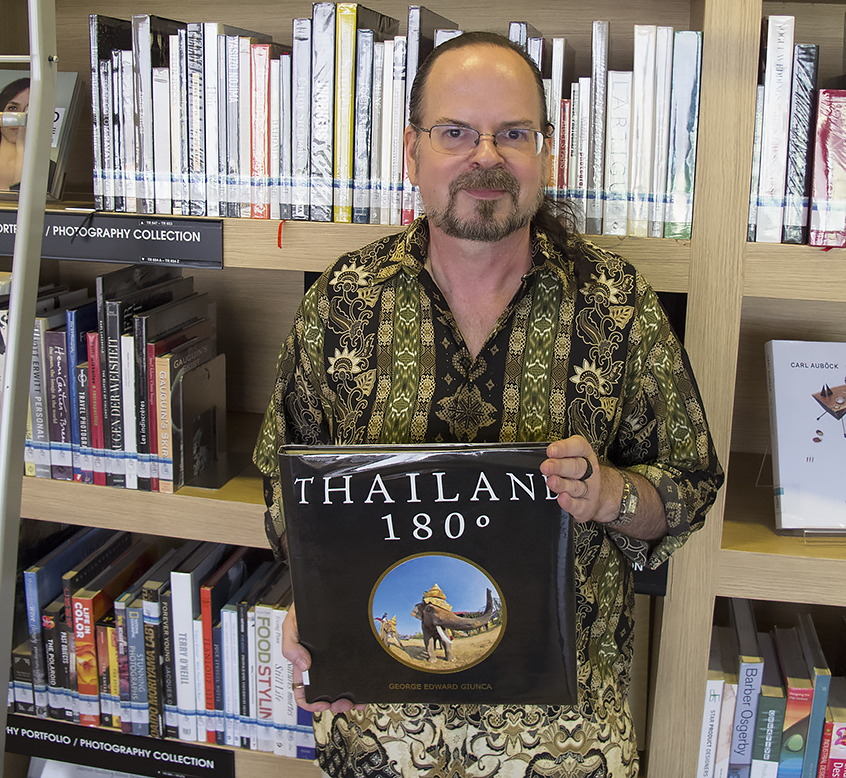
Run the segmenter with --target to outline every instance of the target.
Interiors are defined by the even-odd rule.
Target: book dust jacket
[[[538,467],[546,456],[542,443],[435,446],[284,448],[280,459],[290,562],[300,638],[313,657],[305,693],[309,702],[347,697],[355,702],[500,703],[572,704],[577,701],[575,650],[575,605],[571,519],[548,490]]]

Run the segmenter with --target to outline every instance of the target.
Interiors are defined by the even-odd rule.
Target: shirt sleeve
[[[654,486],[664,504],[669,533],[656,544],[609,531],[613,540],[634,565],[653,569],[659,566],[697,530],[703,526],[706,513],[712,505],[724,478],[709,431],[702,402],[687,355],[675,334],[655,293],[638,274],[638,304],[630,337],[630,348],[622,398],[622,415],[616,438],[608,452],[609,460],[642,476]]]

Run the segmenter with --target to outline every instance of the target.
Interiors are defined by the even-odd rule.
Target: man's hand
[[[608,513],[608,506],[602,505],[603,499],[608,502],[609,498],[608,494],[603,495],[603,486],[607,494],[609,485],[600,467],[596,456],[587,440],[583,437],[578,435],[551,443],[547,449],[548,459],[541,464],[541,472],[546,478],[547,485],[551,492],[558,494],[558,504],[578,522],[586,522],[592,520],[604,521],[601,514],[604,506]],[[604,520],[609,521],[615,517],[619,508],[620,492],[618,492],[616,506],[613,506],[613,497],[610,498],[613,513]],[[585,478],[586,473],[590,473],[589,477]]]
[[[282,653],[293,665],[293,677],[294,695],[298,706],[310,712],[316,712],[329,710],[334,713],[346,712],[353,709],[364,710],[365,704],[354,705],[349,699],[340,699],[330,704],[324,701],[310,704],[306,702],[304,689],[302,681],[302,673],[310,668],[311,660],[310,653],[299,642],[298,632],[295,608],[293,603],[283,624],[282,645]]]

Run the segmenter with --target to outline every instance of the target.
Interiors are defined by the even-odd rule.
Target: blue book
[[[66,571],[76,565],[111,536],[112,530],[100,528],[91,529],[87,528],[80,530],[34,565],[26,569],[23,574],[28,628],[31,647],[33,682],[36,716],[47,719],[47,707],[48,703],[46,673],[46,662],[42,637],[41,610],[45,605],[55,599],[63,591],[62,576]]]
[[[809,675],[813,685],[813,694],[811,711],[808,726],[807,744],[802,765],[802,778],[816,778],[817,774],[831,680],[831,673],[825,656],[820,644],[812,616],[806,612],[797,615],[796,624]]]
[[[132,735],[149,735],[149,716],[147,674],[143,618],[143,600],[139,595],[126,608],[127,642],[130,690],[130,709],[131,731]]]
[[[67,345],[70,403],[73,480],[93,484],[93,466],[90,461],[87,468],[83,466],[84,457],[80,447],[79,386],[75,379],[77,365],[88,361],[86,336],[87,332],[97,329],[97,314],[96,299],[66,310]]]

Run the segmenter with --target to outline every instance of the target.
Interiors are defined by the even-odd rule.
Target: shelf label
[[[223,223],[221,219],[205,219],[129,214],[80,213],[76,212],[46,211],[41,257],[51,259],[113,262],[129,264],[161,264],[186,267],[223,269]],[[13,256],[17,212],[13,210],[0,210],[0,255]]]
[[[174,740],[123,735],[119,731],[66,724],[55,720],[8,714],[6,728],[6,751],[32,756],[45,756],[60,761],[108,770],[124,772],[129,763],[133,773],[156,778],[235,778],[234,752],[226,749],[210,748]]]

